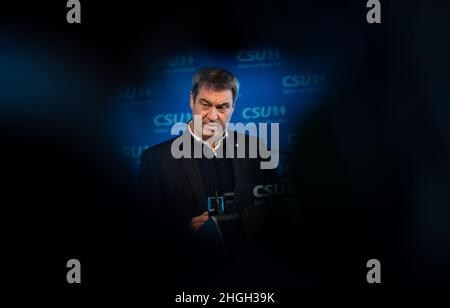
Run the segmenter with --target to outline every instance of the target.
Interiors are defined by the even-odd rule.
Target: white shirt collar
[[[208,146],[212,151],[215,154],[213,155],[217,155],[217,150],[221,145],[224,139],[228,137],[228,131],[226,128],[224,136],[217,142],[214,148],[212,148],[210,144],[206,141],[196,135],[191,129],[190,125],[189,125],[192,121],[191,119],[187,124],[189,132],[196,141]]]

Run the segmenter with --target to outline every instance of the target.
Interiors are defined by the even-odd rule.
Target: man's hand
[[[202,215],[195,217],[193,217],[190,223],[190,227],[194,232],[198,230],[209,218],[208,212],[206,210]]]

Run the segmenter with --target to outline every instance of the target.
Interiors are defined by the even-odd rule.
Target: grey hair
[[[192,81],[191,95],[193,96],[194,100],[198,94],[201,88],[205,88],[217,91],[228,90],[232,90],[233,101],[233,105],[235,104],[239,91],[240,84],[236,77],[230,72],[222,68],[216,67],[205,67],[197,70],[193,76]]]

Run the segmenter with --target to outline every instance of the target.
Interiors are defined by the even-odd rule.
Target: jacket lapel
[[[234,133],[233,147],[234,155],[235,159],[232,159],[233,170],[235,179],[235,188],[239,185],[251,183],[258,183],[262,181],[261,172],[259,166],[259,159],[255,158],[249,158],[249,142],[248,137],[242,134],[236,132],[232,132]],[[245,147],[245,158],[237,158],[238,147]]]
[[[194,158],[181,158],[178,159],[181,166],[191,189],[193,193],[195,198],[199,204],[206,204],[207,200],[205,191],[203,185],[203,183],[198,165]],[[192,142],[193,140],[189,132],[187,130],[181,137],[185,139],[185,142]]]

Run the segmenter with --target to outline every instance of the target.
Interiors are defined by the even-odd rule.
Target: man
[[[248,145],[261,145],[254,138],[226,129],[234,110],[239,90],[239,82],[233,74],[221,68],[204,68],[197,71],[193,76],[190,97],[190,105],[193,120],[190,121],[184,134],[152,147],[144,151],[141,158],[142,162],[140,177],[141,190],[152,212],[156,210],[165,215],[171,220],[173,231],[198,231],[209,218],[207,204],[208,197],[222,196],[228,193],[233,193],[236,186],[244,184],[262,184],[266,173],[260,166],[261,158],[249,158],[251,149]],[[192,151],[190,157],[174,157],[175,142],[188,146],[192,145],[192,149],[200,149],[201,158]],[[237,158],[238,146],[246,147],[245,158]],[[262,146],[259,153],[266,150]],[[236,155],[229,155],[232,151]]]
[[[162,271],[157,281],[173,286],[174,276],[181,287],[186,284],[192,285],[197,278],[199,284],[205,283],[203,269],[220,264],[220,276],[215,270],[215,275],[207,280],[212,283],[222,283],[226,275],[235,278],[231,273],[236,270],[235,263],[230,261],[228,250],[223,253],[223,247],[214,245],[217,241],[210,241],[208,236],[213,233],[216,220],[208,209],[208,199],[233,195],[237,188],[246,190],[247,197],[253,195],[252,188],[256,185],[266,183],[275,172],[261,167],[261,163],[267,160],[268,152],[258,138],[226,129],[235,108],[239,90],[239,82],[233,74],[221,68],[204,68],[197,71],[192,78],[192,86],[190,94],[190,106],[192,113],[192,119],[182,135],[154,146],[144,151],[141,158],[140,186],[143,208],[148,212],[144,216],[145,226],[143,234],[153,238],[151,247],[146,247],[157,271]],[[232,239],[243,237],[239,219],[227,222],[225,236],[232,234]],[[233,244],[232,254],[237,253],[237,260],[243,256],[241,246]],[[239,201],[234,198],[233,211],[239,213],[241,209],[236,205],[245,206],[245,201]],[[230,208],[225,206],[225,213],[230,212]],[[214,281],[215,277],[221,277],[219,281]],[[184,276],[189,281],[182,281]]]

